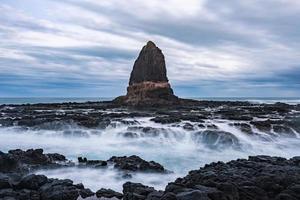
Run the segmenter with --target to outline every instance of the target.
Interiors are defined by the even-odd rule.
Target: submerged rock
[[[85,165],[83,166],[91,166],[97,168],[106,167],[108,165],[107,162],[108,161],[98,160],[88,160],[85,156],[84,158],[80,157],[78,157],[78,160],[79,166]]]
[[[204,130],[206,131],[202,131],[194,133],[194,135],[195,139],[199,142],[201,142],[206,145],[210,148],[214,148],[233,147],[239,147],[240,145],[238,138],[232,134],[228,132],[215,130]]]

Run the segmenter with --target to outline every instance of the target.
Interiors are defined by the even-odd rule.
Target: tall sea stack
[[[129,85],[127,88],[127,95],[116,98],[114,102],[125,105],[140,106],[170,105],[179,104],[179,98],[173,94],[173,91],[168,81],[166,69],[164,56],[161,50],[150,40],[142,49],[139,55],[134,64],[133,69],[130,76]]]

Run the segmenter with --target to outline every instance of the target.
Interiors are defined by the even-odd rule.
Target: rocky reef
[[[104,199],[147,200],[248,200],[296,200],[300,198],[300,157],[295,157],[288,159],[279,157],[261,156],[251,156],[247,159],[240,159],[231,161],[226,163],[220,162],[208,164],[198,170],[190,171],[186,177],[180,178],[168,184],[164,191],[158,191],[151,187],[146,186],[139,183],[126,182],[123,186],[123,194],[107,188],[102,188],[95,192],[86,188],[81,184],[74,184],[72,180],[67,179],[61,180],[48,178],[43,175],[38,175],[32,174],[32,168],[48,167],[57,162],[66,162],[65,156],[58,154],[43,154],[42,149],[31,149],[26,151],[18,150],[12,150],[7,153],[0,153],[0,199],[9,200],[71,200],[84,199],[91,200]],[[129,170],[143,170],[154,169],[160,172],[164,171],[163,166],[152,161],[148,162],[136,156],[129,157],[113,157],[107,162],[114,162],[118,169],[127,170],[129,168],[120,166],[130,166]],[[100,161],[90,161],[81,157],[80,161],[92,164],[99,164]],[[141,164],[148,167],[137,169]],[[67,167],[61,165],[58,167]]]
[[[127,92],[126,96],[122,96],[115,99],[114,102],[121,105],[140,106],[170,105],[177,104],[180,102],[178,97],[174,95],[173,91],[168,81],[166,68],[164,55],[160,49],[150,40],[142,49],[137,59],[134,64],[133,69],[130,76],[129,85],[127,88]]]
[[[102,198],[100,197],[110,198],[115,197],[121,199],[124,195],[109,189],[102,188],[95,193],[90,190],[85,188],[82,184],[73,184],[73,181],[68,179],[61,180],[48,178],[43,175],[38,175],[34,174],[37,170],[42,169],[64,168],[74,166],[76,166],[80,168],[84,166],[93,168],[106,167],[112,165],[117,169],[126,172],[127,177],[132,176],[127,172],[133,172],[140,171],[144,172],[165,173],[167,172],[162,165],[153,161],[146,161],[135,155],[127,157],[117,157],[115,156],[106,161],[98,160],[89,160],[86,158],[78,157],[79,164],[78,162],[77,166],[74,162],[68,161],[64,155],[53,153],[44,154],[42,149],[31,149],[24,151],[20,149],[11,150],[6,153],[0,152],[0,199],[11,200],[75,200],[79,198],[85,198],[89,197]]]
[[[178,178],[175,182],[169,183],[166,187],[165,191],[157,191],[150,187],[144,186],[140,184],[128,183],[123,185],[124,200],[143,199],[150,200],[293,200],[300,199],[300,157],[295,157],[288,160],[280,157],[258,156],[250,156],[249,159],[239,159],[226,163],[220,162],[208,164],[198,170],[190,171],[186,177],[182,178]]]

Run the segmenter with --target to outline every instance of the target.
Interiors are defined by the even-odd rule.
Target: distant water
[[[46,103],[53,103],[74,102],[78,102],[78,103],[90,101],[108,101],[113,99],[113,97],[72,97],[68,98],[62,97],[29,97],[21,98],[17,97],[19,98],[0,98],[0,105],[3,104],[25,104]],[[255,103],[273,103],[280,102],[290,104],[300,104],[300,97],[294,98],[296,97],[289,97],[285,98],[279,97],[270,97],[266,98],[258,97],[184,97],[199,100],[204,100],[225,101],[247,101]]]
[[[224,101],[248,101],[254,103],[263,103],[270,104],[278,102],[285,103],[293,105],[298,104],[300,104],[300,97],[195,97],[192,99],[201,100],[205,100]]]
[[[27,104],[46,103],[55,103],[74,102],[78,102],[78,103],[90,101],[108,101],[113,99],[114,98],[104,97],[83,97],[85,98],[77,97],[66,98],[64,97],[29,97],[21,98],[17,97],[19,98],[0,98],[0,104]]]

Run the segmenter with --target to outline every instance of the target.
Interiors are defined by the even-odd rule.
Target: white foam
[[[233,148],[227,148],[220,150],[209,149],[205,144],[197,142],[192,134],[200,130],[190,131],[184,130],[182,127],[183,123],[176,124],[179,126],[167,125],[163,125],[152,122],[149,118],[135,118],[141,124],[136,126],[159,128],[164,128],[157,137],[153,137],[141,132],[137,131],[139,137],[135,138],[125,138],[119,134],[126,132],[128,126],[119,124],[115,127],[110,127],[105,130],[94,130],[75,127],[65,127],[68,131],[66,136],[66,131],[40,130],[24,130],[16,128],[0,128],[0,150],[5,151],[18,148],[22,149],[37,148],[42,148],[47,152],[54,152],[66,155],[68,159],[76,161],[78,156],[84,156],[90,159],[98,159],[107,160],[112,156],[137,155],[146,160],[153,160],[160,163],[167,169],[174,171],[174,173],[167,175],[138,173],[133,175],[132,181],[154,186],[158,189],[163,189],[168,182],[174,181],[176,177],[183,176],[190,170],[197,169],[205,164],[215,161],[227,161],[239,158],[246,158],[250,155],[256,155],[261,154],[286,157],[288,158],[299,155],[300,151],[300,138],[272,138],[266,134],[258,131],[259,137],[252,137],[229,125],[230,121],[212,121],[221,130],[229,132],[236,136],[242,144],[241,148],[237,149]],[[77,183],[81,182],[85,185],[95,190],[102,188],[111,188],[121,192],[121,185],[128,180],[120,179],[120,173],[113,169],[89,169],[68,168],[62,169],[38,172],[54,178],[68,178],[73,180]],[[261,138],[267,138],[265,141]]]

